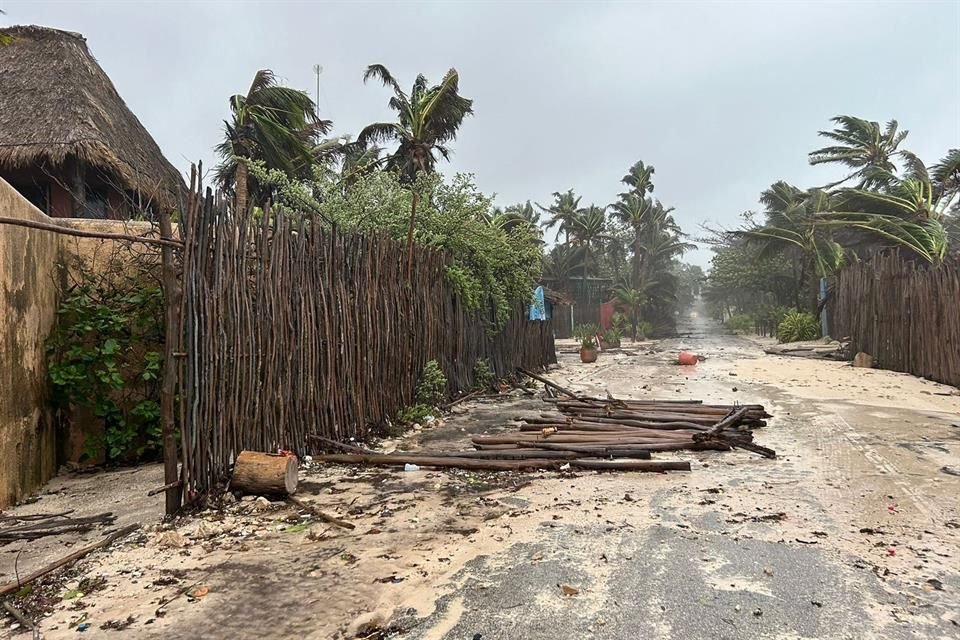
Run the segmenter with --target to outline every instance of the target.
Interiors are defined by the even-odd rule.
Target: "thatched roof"
[[[110,79],[92,56],[81,34],[37,26],[14,26],[0,29],[8,42],[0,45],[0,169],[13,169],[40,164],[59,168],[70,155],[107,173],[126,191],[137,191],[168,206],[174,205],[176,189],[183,181],[176,169],[164,158],[157,144],[120,97]]]

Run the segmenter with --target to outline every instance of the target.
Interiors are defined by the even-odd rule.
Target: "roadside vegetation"
[[[708,239],[715,247],[703,293],[715,317],[734,330],[759,332],[784,338],[817,337],[807,321],[817,317],[822,307],[821,280],[828,291],[833,279],[843,266],[886,250],[897,250],[915,262],[937,265],[957,254],[960,243],[960,149],[953,149],[931,166],[902,146],[908,135],[894,120],[885,125],[851,116],[838,116],[833,119],[834,129],[819,132],[830,144],[809,153],[809,163],[840,165],[847,174],[834,183],[804,189],[781,180],[760,194],[762,212],[746,211],[740,229],[714,231]]]

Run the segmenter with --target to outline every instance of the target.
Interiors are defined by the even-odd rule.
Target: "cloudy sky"
[[[460,72],[462,93],[475,100],[475,115],[463,126],[449,171],[469,171],[502,205],[529,199],[547,204],[551,192],[573,188],[589,203],[608,204],[620,189],[618,180],[637,158],[656,165],[655,196],[677,208],[677,221],[693,235],[703,221],[735,226],[740,212],[755,207],[759,191],[779,178],[808,187],[838,176],[838,169],[808,167],[805,153],[819,145],[816,133],[836,113],[884,121],[894,117],[911,133],[904,145],[932,163],[960,143],[960,3],[954,0],[895,2],[681,2],[606,3],[488,2],[387,3],[229,2],[57,2],[0,0],[0,24],[40,24],[81,32],[122,95],[175,165],[184,170],[197,159],[211,166],[229,95],[245,91],[255,70],[269,67],[291,85],[315,92],[314,64],[322,65],[319,105],[323,116],[334,120],[337,133],[355,133],[367,122],[389,118],[387,89],[361,81],[367,63],[383,63],[407,86],[419,71],[436,80],[452,65]],[[704,250],[688,256],[691,261],[706,265],[711,254]]]

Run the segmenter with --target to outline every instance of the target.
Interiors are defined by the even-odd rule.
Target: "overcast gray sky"
[[[384,63],[406,87],[420,71],[436,81],[451,65],[460,71],[462,94],[475,100],[475,115],[462,127],[452,164],[443,171],[472,171],[483,191],[496,192],[500,205],[529,199],[546,204],[552,191],[575,189],[586,203],[608,204],[620,190],[619,179],[637,158],[656,165],[655,196],[677,208],[676,219],[692,234],[704,220],[734,226],[741,211],[755,207],[759,191],[779,178],[807,187],[833,179],[840,170],[807,166],[806,153],[820,145],[816,134],[834,114],[849,114],[883,121],[895,117],[910,133],[905,145],[932,164],[960,142],[960,1],[867,2],[663,2],[635,3],[458,2],[328,3],[286,2],[53,2],[0,0],[0,24],[41,24],[81,32],[121,94],[178,169],[199,158],[211,166],[230,94],[244,92],[257,68],[271,68],[290,85],[316,92],[312,65],[322,64],[320,109],[340,133],[356,133],[365,123],[390,117],[387,90],[374,83],[364,86],[361,75],[367,63]],[[706,265],[710,251],[697,251],[687,259]]]

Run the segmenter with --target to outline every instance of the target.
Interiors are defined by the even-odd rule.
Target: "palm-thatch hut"
[[[38,26],[16,26],[0,29],[0,176],[50,216],[124,219],[175,206],[177,189],[184,184],[176,169],[163,157],[159,147],[119,95],[111,81],[88,50],[85,38],[80,34]]]

